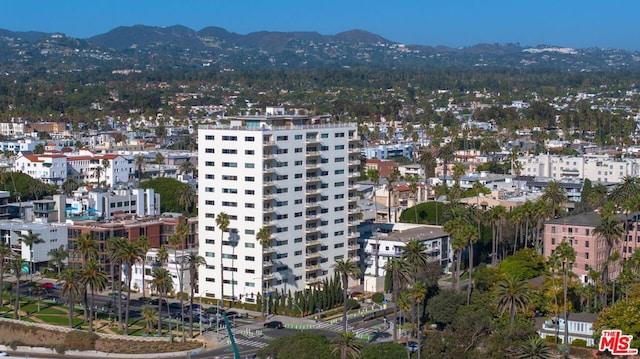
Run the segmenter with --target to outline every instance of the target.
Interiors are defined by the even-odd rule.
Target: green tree
[[[528,293],[527,282],[516,277],[510,277],[500,280],[497,285],[495,291],[497,302],[497,307],[500,313],[503,314],[509,311],[510,321],[510,328],[513,328],[516,316],[519,311],[525,311],[531,301],[530,297]]]
[[[10,263],[10,267],[16,279],[15,291],[16,300],[14,308],[14,319],[20,320],[20,285],[23,272],[26,262],[22,257],[18,256],[14,256]]]
[[[550,215],[554,218],[558,218],[561,211],[561,206],[568,201],[567,195],[565,191],[560,187],[560,183],[556,181],[549,182],[547,187],[545,187],[541,196],[539,200],[546,202],[549,206]]]
[[[124,335],[129,335],[129,314],[130,316],[131,287],[133,267],[134,264],[142,259],[147,254],[143,250],[143,248],[136,243],[125,240],[119,250],[120,261],[125,269],[126,273],[127,293],[127,299],[125,305]]]
[[[152,324],[157,316],[157,312],[153,308],[149,306],[145,306],[142,310],[141,314],[145,322],[145,330],[147,334],[151,333],[151,330]]]
[[[391,217],[392,210],[392,206],[395,205],[395,201],[392,201],[394,194],[394,184],[400,180],[402,176],[397,168],[394,168],[387,177],[388,187],[388,222],[396,222]]]
[[[3,294],[4,290],[4,275],[7,268],[6,266],[7,262],[11,263],[11,260],[14,254],[9,245],[2,240],[0,240],[0,307],[4,307],[4,298]]]
[[[519,348],[515,358],[522,359],[552,359],[556,358],[547,343],[541,337],[537,336],[532,336],[527,339]]]
[[[267,254],[265,253],[267,248],[271,247],[272,243],[272,238],[270,230],[266,227],[262,227],[256,234],[256,239],[262,248],[263,252],[263,261]],[[264,274],[264,269],[261,272],[261,286],[260,293],[264,294],[265,287]],[[269,315],[263,312],[265,318]],[[262,311],[265,308],[261,308]]]
[[[362,359],[405,359],[407,356],[407,349],[399,343],[387,342],[381,342],[383,343],[372,344],[365,346],[362,351]]]
[[[389,273],[392,280],[392,293],[394,305],[394,318],[398,318],[398,300],[400,295],[400,291],[411,281],[411,276],[409,266],[405,260],[398,258],[389,258],[385,266],[385,270]],[[397,340],[398,325],[395,325],[393,332],[393,339],[395,343]]]
[[[269,345],[259,350],[257,355],[261,358],[265,358],[269,357],[278,358],[313,359],[335,358],[332,352],[332,346],[330,341],[324,335],[314,333],[302,332],[296,334],[275,339],[270,342]]]
[[[95,292],[98,291],[104,290],[108,281],[106,274],[101,271],[98,262],[92,258],[86,263],[85,263],[81,271],[80,282],[86,287],[88,286],[90,295],[89,312],[89,330],[93,332],[94,308],[94,302]]]
[[[344,332],[348,332],[348,327],[347,316],[348,308],[347,304],[348,296],[348,282],[349,278],[357,278],[360,274],[360,269],[358,268],[358,264],[354,262],[349,259],[345,260],[339,259],[335,261],[334,268],[335,273],[340,276],[342,284],[343,294],[343,314],[342,318],[343,322]]]
[[[135,156],[134,160],[134,164],[136,168],[136,176],[138,180],[138,186],[140,187],[141,180],[143,173],[143,168],[146,162],[144,156],[139,154],[140,155]]]
[[[189,184],[183,184],[177,188],[175,192],[176,200],[179,205],[183,206],[184,210],[182,213],[185,215],[191,214],[196,201],[196,195],[194,191]]]
[[[509,277],[516,277],[525,280],[531,279],[543,274],[545,271],[545,258],[533,248],[519,249],[514,255],[508,257],[501,262],[498,266],[502,273]]]
[[[40,234],[36,233],[29,229],[26,234],[21,231],[13,231],[18,235],[18,239],[28,247],[30,255],[29,256],[30,260],[29,261],[29,270],[31,275],[35,272],[34,267],[34,255],[33,246],[36,244],[45,243],[45,241],[40,238]]]
[[[142,277],[142,296],[146,298],[146,261],[148,250],[149,252],[150,244],[147,235],[141,235],[138,239],[137,243],[141,250],[143,254],[140,260],[141,261]]]
[[[68,324],[69,328],[73,328],[73,322],[75,310],[75,301],[78,299],[82,292],[82,287],[80,273],[77,269],[66,269],[59,274],[58,279],[58,283],[62,283],[62,296],[66,299],[68,306]]]
[[[640,297],[634,296],[627,300],[617,302],[609,307],[604,308],[598,315],[598,320],[593,324],[595,342],[597,343],[602,334],[602,330],[615,328],[621,330],[624,334],[634,336],[629,346],[632,348],[640,348]]]
[[[465,295],[464,295],[458,291],[443,289],[435,296],[429,299],[427,303],[426,312],[431,320],[436,323],[442,328],[443,328],[452,323],[460,307],[464,306],[465,300]]]
[[[163,299],[173,288],[173,283],[172,278],[170,272],[166,268],[158,267],[154,267],[152,271],[152,279],[151,286],[158,294],[159,299],[158,304],[158,334],[162,336],[162,305]]]
[[[206,262],[205,258],[191,251],[186,258],[186,262],[189,273],[190,297],[190,308],[193,308],[194,301],[195,289],[197,284],[200,266],[206,266]],[[193,316],[189,315],[189,334],[192,339],[194,337],[193,330]]]
[[[65,261],[68,257],[68,251],[64,245],[60,245],[60,247],[52,249],[48,252],[48,255],[52,264],[57,268],[58,276],[59,277]]]
[[[230,220],[228,215],[224,212],[220,212],[217,216],[215,221],[218,228],[220,229],[221,233],[220,246],[221,250],[220,257],[220,280],[221,306],[224,307],[224,274],[223,257],[222,248],[224,248],[223,241],[224,237],[224,233],[227,231],[230,224]]]
[[[601,211],[601,221],[594,230],[594,234],[595,234],[604,238],[606,245],[605,250],[607,259],[603,265],[602,272],[602,278],[603,292],[601,296],[601,304],[603,308],[607,306],[608,295],[607,292],[607,288],[609,281],[609,258],[611,258],[613,248],[620,240],[624,232],[619,220],[612,214],[606,212],[608,211]]]
[[[335,356],[335,354],[339,354],[341,359],[360,359],[363,345],[357,339],[354,332],[341,331],[338,337],[334,338],[333,343],[333,348],[332,352]]]
[[[567,306],[568,300],[568,283],[569,273],[572,265],[576,259],[576,253],[569,243],[563,240],[556,249],[555,251],[558,255],[558,259],[562,262],[563,282],[564,313],[564,322],[568,324],[568,310]],[[564,341],[562,342],[569,345],[568,325],[565,324]]]

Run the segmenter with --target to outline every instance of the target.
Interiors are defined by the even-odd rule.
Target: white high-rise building
[[[333,265],[337,259],[358,259],[358,250],[356,226],[361,219],[356,203],[356,194],[360,152],[356,123],[330,123],[328,118],[285,113],[283,108],[267,108],[265,114],[224,118],[219,125],[202,126],[198,131],[199,215],[199,252],[208,264],[199,273],[199,295],[218,298],[255,302],[257,295],[281,291],[300,291],[316,285],[333,275]],[[255,237],[262,227],[271,233],[271,245],[262,247]],[[228,231],[221,233],[215,218],[222,212],[226,213],[230,220]]]

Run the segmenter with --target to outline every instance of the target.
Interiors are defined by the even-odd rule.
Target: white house
[[[577,339],[581,339],[586,341],[586,345],[591,347],[595,345],[593,335],[594,335],[593,324],[597,319],[597,314],[583,312],[581,313],[569,313],[567,321],[568,325],[568,341],[570,343]],[[563,342],[564,338],[565,323],[564,320],[564,313],[560,313],[559,318],[554,317],[546,320],[539,318],[536,322],[537,331],[541,338],[545,338],[549,336],[558,336],[559,342]]]
[[[113,187],[119,183],[127,183],[133,174],[134,167],[133,160],[117,154],[97,154],[89,150],[83,149],[77,153],[68,157],[69,171],[69,176],[80,182],[97,183],[106,182],[108,187]],[[100,175],[100,179],[96,177],[98,166],[102,169]],[[108,164],[106,167],[105,162]]]
[[[34,222],[29,222],[13,219],[15,220],[0,220],[0,238],[5,244],[9,244],[14,253],[18,254],[28,263],[33,263],[36,272],[38,271],[49,262],[50,258],[48,254],[50,250],[59,248],[61,245],[67,247],[68,243],[68,237],[67,224],[58,222],[52,223],[48,223],[38,220]],[[44,242],[34,244],[31,252],[27,245],[20,241],[19,234],[27,235],[30,230],[40,238]],[[24,268],[23,272],[28,273],[30,268]]]
[[[168,270],[173,280],[173,290],[175,293],[179,292],[180,284],[180,272],[183,288],[183,292],[190,293],[191,288],[190,283],[190,273],[187,262],[187,258],[192,251],[197,254],[198,248],[186,250],[178,250],[176,254],[172,249],[168,249],[168,262],[162,265],[158,259],[158,249],[154,248],[148,251],[145,257],[145,272],[144,279],[147,293],[151,292],[152,272],[154,267],[162,267]],[[132,273],[131,290],[137,292],[142,292],[143,285],[142,262],[136,262],[132,268]],[[127,269],[123,267],[122,278],[127,278]],[[197,288],[197,282],[195,284]]]
[[[47,152],[42,154],[22,154],[17,157],[14,163],[14,171],[24,173],[34,178],[36,178],[46,183],[60,185],[67,177],[67,159],[65,155],[58,153]]]

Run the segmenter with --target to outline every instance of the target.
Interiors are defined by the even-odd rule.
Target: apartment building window
[[[329,150],[329,146],[322,145],[320,148],[320,151],[327,151]]]
[[[231,168],[237,168],[237,162],[223,162],[222,165],[222,167]]]
[[[254,155],[255,153],[255,151],[253,150],[245,150],[245,155]]]
[[[223,207],[237,207],[237,202],[223,201],[222,204]]]
[[[255,182],[255,177],[251,176],[245,176],[245,181],[248,182]]]
[[[222,137],[222,141],[237,141],[237,136],[231,136],[223,135]]]
[[[205,231],[215,231],[215,226],[205,226]]]
[[[249,222],[253,222],[255,221],[255,217],[251,216],[245,216],[245,221]]]
[[[302,166],[303,162],[304,161],[298,160],[300,161],[295,161],[294,164],[296,166]]]
[[[212,148],[206,148],[205,151],[205,153],[215,153],[215,150]]]
[[[585,255],[585,259],[587,259],[588,261],[589,257],[589,253],[587,252],[585,252],[584,255]]]
[[[215,257],[215,253],[213,252],[205,252],[205,257],[207,257],[211,258]]]
[[[342,248],[344,247],[344,243],[336,243],[334,246],[334,248]]]
[[[344,162],[344,157],[336,157],[334,161],[335,162],[337,163]]]
[[[255,243],[251,242],[245,242],[245,248],[255,248]]]
[[[294,256],[298,256],[302,255],[302,250],[299,250],[294,252]]]
[[[344,206],[339,206],[334,208],[334,212],[344,211],[342,210],[344,210]]]
[[[288,136],[277,136],[276,139],[278,141],[286,141],[288,140]]]
[[[213,200],[205,200],[205,204],[208,205],[215,205],[215,201]]]
[[[336,182],[334,185],[334,187],[342,187],[344,186],[344,182],[342,181],[340,182]]]
[[[213,213],[206,213],[205,216],[207,218],[215,218],[215,214]]]
[[[255,204],[253,203],[245,203],[245,208],[255,208]]]
[[[223,253],[222,256],[225,259],[233,259],[233,260],[237,259],[237,255],[233,254]]]
[[[303,148],[295,148],[294,151],[294,153],[301,153],[303,152]]]
[[[294,175],[295,180],[296,179],[299,179],[303,177],[304,176],[300,173],[298,173]]]
[[[235,149],[222,149],[222,153],[225,154],[237,154],[237,150]]]
[[[215,166],[215,165],[214,161],[205,161],[205,166],[211,167]]]
[[[254,142],[255,140],[256,139],[252,136],[246,136],[245,138],[245,142]]]
[[[212,174],[206,174],[205,177],[207,179],[215,179],[215,176]]]
[[[336,150],[344,150],[345,146],[343,145],[335,145],[334,148]]]
[[[245,234],[250,235],[251,235],[255,234],[255,230],[251,229],[245,229]]]
[[[251,256],[245,256],[245,260],[248,261],[255,261],[255,257]]]
[[[212,135],[205,135],[205,140],[213,140],[216,138]]]
[[[294,188],[294,192],[295,191],[297,192],[302,191],[302,186],[298,186]]]
[[[245,163],[245,168],[246,168],[250,169],[255,168],[255,164],[253,163]]]
[[[551,244],[554,245],[556,244],[555,238],[551,238]]]
[[[345,135],[345,133],[341,132],[337,132],[339,133],[335,133],[334,136],[336,138],[343,138]]]
[[[295,225],[294,228],[294,230],[300,230],[302,229],[302,225]]]
[[[223,188],[222,192],[228,194],[237,194],[237,189],[233,188]]]
[[[296,135],[294,137],[295,140],[302,140],[303,136],[300,134]]]
[[[237,181],[237,176],[229,175],[222,175],[222,180],[235,181]]]
[[[329,134],[327,133],[322,133],[321,136],[322,139],[325,139],[329,137]]]
[[[300,243],[302,242],[302,238],[295,238],[294,241],[294,243]]]
[[[252,274],[256,273],[255,272],[255,270],[251,269],[245,269],[245,273]]]
[[[334,173],[336,175],[344,174],[344,170],[342,169],[338,170],[335,170]]]
[[[253,190],[245,190],[245,194],[248,195],[254,195],[255,193],[255,191]]]
[[[590,229],[586,228],[588,229],[585,229],[585,235],[588,236],[590,235]]]
[[[589,248],[590,243],[587,239],[585,242],[585,247],[588,248]]]
[[[205,243],[207,244],[211,244],[211,245],[215,244],[215,240],[213,239],[205,239]]]
[[[295,263],[294,266],[294,268],[300,268],[302,267],[302,263]]]

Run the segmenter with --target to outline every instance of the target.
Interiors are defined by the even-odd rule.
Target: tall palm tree
[[[116,301],[118,324],[118,329],[123,330],[122,305],[122,282],[121,278],[122,270],[122,255],[121,248],[126,245],[127,240],[123,237],[108,237],[106,243],[107,251],[110,267],[110,274],[111,292],[112,294],[117,293]],[[118,269],[116,275],[116,267]]]
[[[14,308],[14,319],[20,319],[20,285],[21,279],[23,272],[24,266],[26,262],[22,257],[18,256],[14,256],[10,263],[10,267],[16,279],[16,300]]]
[[[608,199],[613,202],[619,207],[626,201],[631,198],[632,198],[640,193],[640,181],[636,178],[632,176],[624,176],[619,184],[616,186],[614,188],[608,196]]]
[[[392,200],[394,193],[394,184],[399,181],[402,177],[398,169],[394,168],[387,177],[388,187],[388,222],[395,222],[395,218],[393,221],[391,218],[391,209],[394,204]]]
[[[229,216],[224,212],[220,212],[217,216],[215,221],[217,225],[221,232],[220,247],[220,279],[221,307],[224,307],[224,272],[223,257],[223,253],[224,243],[223,245],[224,234],[228,229],[230,222]]]
[[[594,230],[594,234],[603,237],[605,240],[606,248],[606,260],[603,265],[602,270],[602,278],[603,292],[601,295],[601,304],[604,309],[607,305],[607,287],[610,278],[609,269],[609,258],[611,257],[613,248],[620,240],[624,232],[619,220],[614,216],[616,215],[608,213],[604,210],[601,214],[601,221]]]
[[[179,205],[184,207],[184,212],[186,216],[192,211],[190,211],[196,201],[196,197],[194,192],[190,185],[184,184],[179,186],[175,192],[176,200]]]
[[[100,164],[93,169],[93,175],[97,180],[97,187],[100,187],[101,183],[100,179],[101,179],[103,172],[104,174],[104,169]]]
[[[29,268],[30,274],[33,275],[34,271],[34,255],[33,246],[36,244],[45,243],[45,241],[40,238],[40,234],[36,233],[29,229],[26,234],[19,231],[14,231],[18,235],[18,239],[28,247],[30,253]]]
[[[342,331],[338,337],[333,340],[333,347],[332,354],[337,355],[339,354],[341,359],[360,359],[362,356],[361,352],[363,347],[362,343],[358,342],[355,334],[351,332]]]
[[[547,187],[543,189],[543,193],[539,199],[548,203],[550,212],[553,218],[558,218],[559,214],[561,211],[561,206],[568,201],[567,195],[565,191],[560,186],[560,182],[554,180],[554,181],[549,182]]]
[[[185,161],[181,163],[180,162],[178,169],[181,174],[193,173],[191,172],[193,172],[195,168],[194,164],[190,161]]]
[[[97,260],[98,256],[98,245],[96,240],[88,233],[83,233],[78,236],[75,244],[74,255],[79,255],[81,259],[82,266],[84,266],[91,260]],[[85,286],[83,289],[83,296],[84,316],[85,322],[88,321],[88,294]]]
[[[421,156],[419,162],[422,167],[425,175],[425,183],[427,187],[426,192],[427,193],[426,198],[428,202],[429,192],[430,192],[428,187],[430,178],[435,176],[435,169],[437,165],[436,159],[433,155],[432,151],[426,148],[421,152]]]
[[[415,220],[416,225],[418,222],[418,213],[417,209],[418,201],[418,195],[417,197],[419,187],[418,186],[418,176],[416,175],[411,175],[406,177],[406,178],[409,183],[409,189],[415,200],[414,208]]]
[[[68,324],[69,328],[73,328],[73,323],[75,308],[75,302],[77,298],[81,295],[82,291],[82,286],[80,280],[80,271],[73,269],[65,269],[58,277],[58,282],[62,284],[62,296],[66,299],[68,306],[69,315],[68,320]]]
[[[492,242],[491,263],[494,267],[497,263],[498,245],[501,241],[499,240],[502,234],[502,223],[506,214],[506,208],[500,205],[492,207],[489,211],[488,218],[492,225]]]
[[[191,251],[186,258],[186,262],[189,272],[190,298],[190,308],[193,308],[193,303],[195,291],[196,284],[198,279],[199,269],[201,266],[205,266],[206,262],[205,258]],[[189,333],[191,338],[193,338],[193,316],[189,315]]]
[[[261,247],[262,247],[263,251],[272,245],[272,238],[270,230],[266,227],[262,227],[256,234],[256,239]],[[264,268],[261,271],[261,295],[264,295],[265,286],[264,279]],[[264,252],[262,257],[264,262],[265,255]],[[266,319],[266,314],[265,317]]]
[[[519,311],[524,311],[531,301],[527,287],[527,282],[517,277],[510,276],[501,280],[497,284],[496,289],[497,307],[501,314],[503,314],[508,311],[510,316],[510,328],[512,329],[515,322],[515,317]]]
[[[524,341],[521,345],[515,358],[520,359],[552,359],[556,358],[548,344],[539,336],[535,335],[530,337]]]
[[[373,193],[374,211],[375,209],[374,216],[374,222],[378,221],[377,220],[377,204],[376,191],[378,184],[379,186],[380,178],[379,172],[376,168],[371,168],[367,170],[366,175],[369,180],[373,183]]]
[[[141,280],[142,288],[142,296],[146,298],[146,264],[147,252],[149,251],[150,245],[149,241],[146,235],[141,235],[138,239],[137,243],[141,250],[143,254],[141,258],[140,257],[141,262],[142,272],[142,282]]]
[[[0,308],[4,306],[3,292],[4,290],[4,275],[7,268],[5,266],[5,260],[11,258],[14,254],[9,245],[4,242],[4,240],[0,239]]]
[[[95,292],[104,290],[108,281],[107,275],[101,271],[99,264],[95,259],[89,259],[89,261],[82,267],[80,281],[86,287],[88,286],[90,294],[89,313],[89,330],[93,332],[93,327],[94,313],[93,311]]]
[[[158,334],[161,335],[162,333],[162,304],[164,296],[173,289],[173,283],[171,275],[169,271],[165,268],[159,267],[155,267],[152,272],[152,281],[151,285],[153,289],[157,292],[159,297],[158,306]]]
[[[129,320],[130,310],[131,288],[133,265],[141,259],[145,254],[142,249],[137,243],[133,243],[129,241],[124,241],[119,251],[120,260],[126,271],[127,286],[126,284],[127,292],[127,299],[125,305],[124,335],[129,335]]]
[[[146,161],[143,155],[140,154],[134,157],[134,164],[136,168],[137,177],[138,181],[138,186],[140,185],[142,176],[142,171],[143,167],[146,162]]]
[[[558,255],[558,259],[562,262],[563,280],[563,288],[564,310],[564,318],[565,328],[564,339],[563,343],[567,345],[569,344],[568,327],[568,311],[567,307],[568,297],[568,279],[572,264],[576,261],[576,253],[569,243],[563,240],[556,249],[555,251]]]
[[[392,293],[394,305],[394,322],[398,315],[398,299],[400,294],[400,290],[405,287],[407,283],[410,283],[411,278],[410,269],[406,261],[400,258],[390,258],[385,265],[385,270],[390,272],[392,281]],[[397,338],[398,325],[395,325],[393,332],[393,341],[396,342]]]
[[[107,171],[110,166],[110,162],[107,158],[103,158],[101,162],[103,170],[103,172],[105,177],[105,181],[104,182],[106,187],[107,179]],[[111,184],[114,185],[114,183]]]
[[[177,251],[180,246],[184,248],[189,232],[189,228],[186,221],[181,221],[176,228],[175,232],[169,239],[169,243],[174,250],[174,257],[175,267],[177,275],[180,295],[181,316],[184,318],[184,304],[183,285],[184,280],[183,276],[184,272],[184,257],[178,259]],[[182,331],[182,343],[185,343],[184,322],[183,320]]]
[[[68,251],[64,245],[60,245],[60,247],[52,249],[48,252],[48,254],[51,263],[57,267],[58,277],[61,275],[61,271],[63,267],[64,262],[68,257]]]
[[[469,224],[463,217],[460,216],[446,222],[444,226],[444,231],[450,234],[451,240],[451,244],[454,255],[456,261],[452,277],[452,286],[455,290],[459,290],[459,283],[460,271],[462,256],[462,252],[467,245],[469,235],[475,230],[474,226]]]
[[[348,330],[347,312],[348,310],[347,304],[348,300],[348,281],[350,277],[356,279],[360,274],[360,270],[357,263],[354,262],[350,259],[345,260],[339,259],[335,261],[334,270],[336,274],[340,275],[342,283],[343,291],[343,323],[344,331],[347,332]]]

